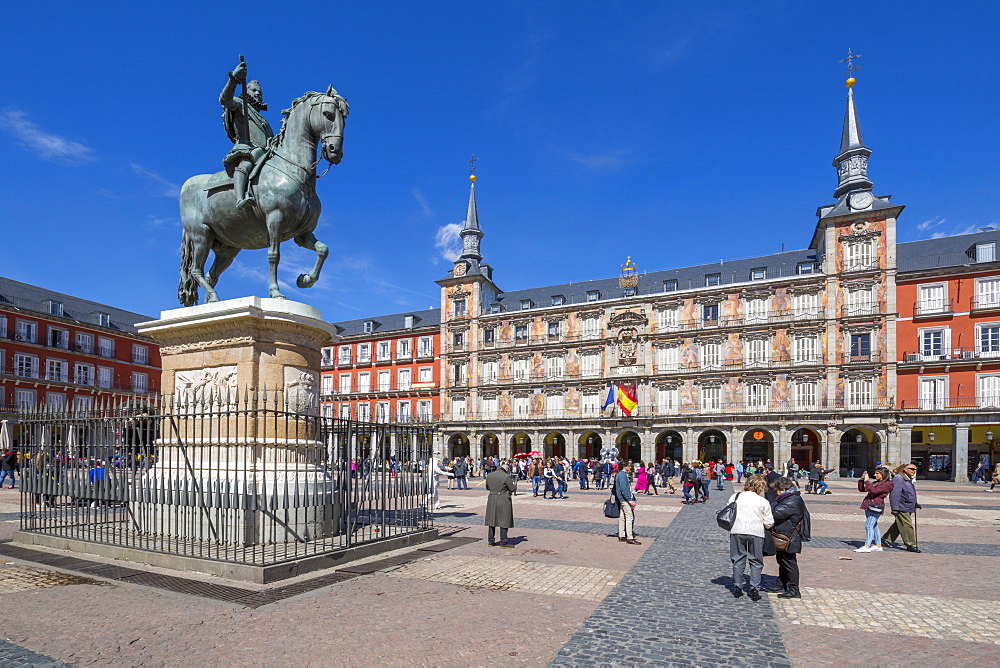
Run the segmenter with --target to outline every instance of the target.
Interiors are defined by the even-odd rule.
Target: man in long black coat
[[[514,526],[512,502],[512,496],[516,491],[515,483],[509,473],[509,463],[503,461],[497,469],[487,475],[485,482],[489,494],[486,507],[485,524],[488,528],[488,545],[509,548],[514,547],[508,541],[508,529]],[[496,544],[495,535],[498,526],[500,530],[500,542]]]

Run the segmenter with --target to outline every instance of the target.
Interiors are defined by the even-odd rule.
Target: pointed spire
[[[468,177],[471,183],[468,210],[464,228],[460,234],[462,241],[462,250],[461,259],[473,260],[477,263],[482,260],[479,244],[483,234],[479,227],[475,191],[475,184],[476,176],[473,174]]]
[[[853,93],[854,77],[849,77],[847,81],[848,92],[840,150],[833,163],[838,173],[838,184],[833,197],[838,198],[852,191],[871,189],[873,185],[867,175],[867,163],[872,151],[864,145],[857,115]]]

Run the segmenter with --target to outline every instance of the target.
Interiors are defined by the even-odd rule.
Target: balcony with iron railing
[[[843,360],[844,364],[864,364],[881,363],[884,358],[883,352],[879,351],[871,352],[849,351],[844,353]]]
[[[954,311],[954,300],[949,299],[945,300],[928,300],[915,302],[913,307],[914,318],[922,318],[945,317],[953,315]]]
[[[902,410],[925,411],[933,412],[945,410],[985,410],[1000,412],[1000,393],[979,396],[965,397],[939,397],[920,399],[903,399],[901,405]]]
[[[922,365],[930,363],[980,362],[986,360],[994,360],[1000,363],[1000,344],[992,349],[983,349],[979,347],[941,348],[930,348],[918,351],[904,351],[901,365],[907,365],[915,364]]]
[[[866,303],[856,304],[846,304],[841,307],[841,318],[868,317],[878,315],[882,312],[877,303]]]
[[[804,401],[766,399],[758,401],[722,401],[692,405],[652,406],[640,405],[627,419],[645,419],[756,414],[765,420],[768,415],[807,414],[822,411],[867,412],[891,410],[896,407],[893,399],[828,400]],[[468,422],[539,422],[557,420],[620,420],[624,418],[616,410],[606,412],[591,406],[573,412],[565,409],[549,410],[544,409],[519,413],[517,407],[513,407],[509,413],[496,411],[466,411],[461,414],[445,413],[440,416],[441,421]],[[1000,406],[1000,397],[996,403]]]
[[[976,295],[971,298],[970,307],[970,311],[981,311],[1000,310],[1000,295],[994,294],[982,294],[980,295]]]

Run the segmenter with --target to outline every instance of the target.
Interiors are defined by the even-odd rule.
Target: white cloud
[[[431,217],[433,214],[428,202],[426,198],[420,190],[415,187],[412,191],[413,196],[422,210],[425,216]]]
[[[435,248],[439,250],[442,258],[449,262],[454,262],[459,259],[461,251],[461,239],[460,234],[464,226],[464,220],[463,223],[452,223],[444,225],[437,230],[435,237]]]
[[[936,227],[940,226],[946,222],[946,218],[942,217],[937,217],[922,222],[917,225],[917,230],[924,231]]]
[[[617,150],[594,154],[587,155],[568,152],[563,152],[564,157],[573,162],[595,171],[607,171],[619,169],[629,163],[626,157],[629,151],[622,149],[617,149]]]
[[[0,127],[16,137],[23,146],[35,152],[37,156],[43,159],[72,165],[93,160],[92,149],[84,144],[44,131],[32,122],[26,119],[24,112],[9,109],[0,111]]]
[[[155,195],[170,198],[174,198],[179,197],[180,191],[180,186],[166,179],[154,171],[143,166],[131,161],[130,165],[134,173],[144,177],[156,186]]]
[[[171,226],[180,227],[181,225],[179,220],[171,218],[166,218],[153,215],[148,215],[147,223],[150,227],[159,228]]]

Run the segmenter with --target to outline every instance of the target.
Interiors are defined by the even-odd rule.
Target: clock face
[[[462,276],[466,273],[467,267],[464,262],[459,262],[455,264],[453,272],[455,276]]]
[[[873,195],[868,191],[856,193],[851,195],[849,202],[851,207],[854,209],[864,209],[870,206],[873,201]]]

